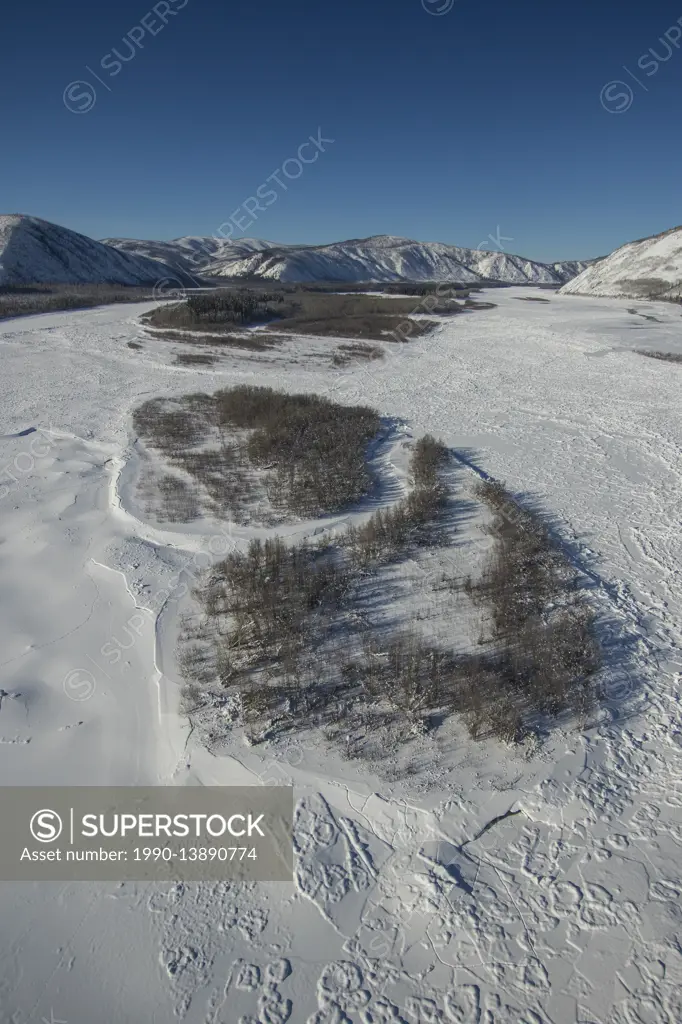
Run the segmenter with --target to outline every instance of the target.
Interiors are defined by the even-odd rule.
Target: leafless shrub
[[[163,399],[152,399],[138,407],[133,413],[133,425],[136,433],[165,454],[170,455],[194,447],[202,442],[207,435],[207,424],[205,418],[192,409],[190,401],[174,401]]]
[[[410,463],[410,472],[414,487],[407,497],[386,510],[379,509],[362,526],[350,526],[346,535],[346,542],[355,560],[360,564],[366,566],[376,562],[390,560],[408,546],[423,543],[429,538],[429,530],[447,501],[447,492],[440,480],[440,471],[448,459],[447,449],[428,434],[416,444]]]
[[[189,297],[185,302],[163,305],[143,316],[143,321],[154,328],[173,328],[188,332],[226,332],[232,336],[235,327],[275,320],[278,332],[327,336],[405,341],[430,331],[437,322],[411,319],[409,315],[415,312],[414,300],[350,292],[339,294],[300,287],[269,292],[248,288],[218,291]],[[432,294],[424,301],[429,305],[415,311],[436,314],[453,314],[461,311],[463,307],[450,296],[437,296]]]
[[[321,319],[290,318],[279,323],[277,328],[297,334],[314,335],[320,337],[344,337],[392,342],[397,341],[402,342],[428,334],[438,325],[437,321],[411,319],[385,312],[380,314],[348,315],[339,317],[331,316]]]
[[[435,294],[440,298],[447,295],[459,299],[467,298],[471,291],[480,290],[464,285],[460,282],[400,282],[382,283],[378,289],[387,294],[410,296],[426,296]]]
[[[248,333],[234,333],[208,334],[177,330],[156,330],[149,334],[150,338],[198,346],[208,346],[218,348],[242,349],[249,351],[266,351],[275,347],[290,339],[286,336],[263,331],[252,331]]]
[[[371,361],[381,359],[385,356],[383,350],[378,346],[360,342],[343,344],[339,345],[332,357],[333,364],[339,366],[346,365],[355,360],[364,360]]]
[[[449,454],[447,448],[430,435],[426,435],[416,442],[410,462],[410,471],[414,486],[418,490],[435,488],[439,486],[439,473],[449,460]]]
[[[184,366],[205,365],[213,366],[217,362],[216,357],[203,353],[177,353],[175,357],[175,364]]]
[[[234,620],[234,628],[230,635],[231,640],[239,639],[239,650],[243,655],[255,650],[264,657],[280,656],[283,650],[292,652],[300,648],[308,615],[338,593],[339,573],[333,559],[324,553],[304,546],[287,547],[279,537],[264,542],[252,541],[246,554],[233,553],[216,569],[208,591],[210,602]]]
[[[564,592],[572,574],[562,554],[552,542],[546,529],[538,517],[517,505],[502,485],[496,482],[486,481],[478,485],[477,492],[493,511],[494,519],[490,531],[496,542],[482,578],[473,589],[473,595],[477,594],[490,608],[495,639],[502,640],[513,635],[531,616],[540,616],[552,599]]]
[[[215,644],[218,676],[223,687],[238,688],[242,720],[256,743],[271,732],[287,729],[322,702],[320,673],[305,686],[300,658],[314,637],[323,634],[339,609],[349,583],[349,572],[333,549],[315,549],[305,545],[288,547],[279,537],[264,542],[252,541],[246,553],[235,553],[215,567],[200,595],[205,614],[226,624],[219,632]]]
[[[682,354],[678,353],[672,353],[660,351],[651,351],[638,349],[636,350],[638,354],[651,358],[668,362],[678,363],[682,363]]]
[[[201,703],[203,688],[212,683],[215,675],[215,668],[214,661],[210,647],[197,643],[185,643],[178,650],[178,665],[183,676],[191,688],[189,696],[193,703]]]
[[[521,507],[499,482],[486,481],[478,485],[478,494],[494,513],[490,530],[495,542],[480,581],[467,584],[470,596],[486,607],[491,625],[487,643],[494,653],[492,662],[480,661],[479,666],[487,681],[479,689],[489,697],[471,713],[474,732],[480,731],[482,721],[487,721],[495,733],[500,735],[500,723],[509,720],[509,729],[517,735],[522,728],[528,728],[538,715],[586,714],[593,699],[594,678],[600,666],[600,652],[594,629],[594,613],[579,591],[576,572],[537,515]]]
[[[215,394],[218,425],[224,431],[244,429],[252,431],[241,448],[249,463],[268,471],[267,489],[273,505],[306,515],[315,515],[335,511],[365,495],[372,483],[365,462],[366,446],[380,429],[380,418],[370,408],[341,406],[314,395],[288,395],[265,388],[242,386]]]
[[[450,715],[460,716],[475,739],[494,737],[510,743],[518,742],[544,718],[588,712],[601,656],[594,634],[592,613],[575,586],[575,573],[539,518],[519,506],[500,483],[480,484],[479,495],[493,511],[493,549],[480,581],[468,583],[468,593],[486,609],[491,629],[479,654],[463,655],[433,645],[413,631],[358,633],[352,610],[367,564],[404,555],[418,532],[436,521],[448,496],[441,480],[448,450],[429,435],[415,445],[410,468],[413,491],[403,502],[374,516],[334,544],[289,546],[280,538],[252,542],[246,552],[233,554],[216,566],[198,593],[206,621],[213,624],[213,661],[195,639],[186,677],[197,683],[205,702],[231,701],[226,729],[239,722],[253,744],[293,731],[318,728],[348,756],[379,759],[393,753],[399,745],[438,727]],[[232,425],[251,422],[262,413],[262,397],[250,389],[240,391],[229,415]]]
[[[195,294],[189,296],[186,303],[190,315],[194,322],[218,323],[223,322],[246,324],[282,315],[282,306],[285,311],[291,308],[291,301],[285,291],[257,291],[246,289]]]
[[[364,459],[367,446],[382,426],[379,416],[370,408],[341,406],[314,395],[287,395],[268,388],[242,386],[217,392],[213,396],[191,395],[178,400],[156,399],[142,405],[134,412],[134,427],[140,436],[205,487],[219,514],[242,512],[260,487],[272,507],[282,514],[317,515],[332,513],[363,497],[373,484]]]
[[[411,635],[391,637],[383,653],[366,645],[366,656],[359,661],[348,654],[354,636],[339,628],[361,577],[361,569],[346,543],[313,547],[307,545],[287,546],[280,537],[265,542],[253,541],[245,553],[234,553],[216,566],[198,593],[206,619],[218,623],[214,638],[215,660],[214,678],[231,693],[239,693],[240,719],[253,743],[290,730],[316,725],[332,732],[361,706],[368,722],[390,721],[395,740],[422,732],[437,701],[443,702],[440,684],[448,658],[441,652],[428,648]],[[435,491],[446,450],[430,437],[414,447],[412,479],[419,479],[421,491]],[[254,422],[254,403],[260,411],[262,396],[247,390],[239,394],[230,415],[233,423]],[[312,652],[331,643],[339,652],[333,663],[339,667],[326,673],[309,667]],[[407,535],[397,523],[410,507],[407,503],[401,514],[388,510],[382,518],[398,532],[390,538],[396,552]]]
[[[101,305],[117,303],[139,302],[156,298],[151,287],[141,287],[106,284],[68,285],[59,283],[6,286],[0,287],[0,319],[49,312],[92,307]]]
[[[322,322],[330,319],[337,320],[356,317],[392,316],[407,316],[415,310],[414,300],[406,298],[389,298],[380,295],[360,294],[323,294],[300,291],[296,293],[295,300],[296,310],[288,319],[295,317],[297,322]],[[452,308],[447,300],[443,300],[442,306],[437,303],[432,312],[437,312],[442,308],[444,312]],[[279,322],[278,327],[283,326],[288,320]]]
[[[174,522],[189,523],[201,516],[201,508],[196,487],[192,487],[188,481],[177,476],[168,474],[159,475],[146,466],[147,471],[143,472],[138,483],[138,496],[143,502],[149,515],[160,522]]]
[[[296,308],[288,295],[282,290],[270,292],[244,288],[226,289],[191,295],[182,303],[161,305],[142,318],[152,326],[163,328],[179,328],[187,330],[204,330],[208,328],[231,331],[236,326],[262,322],[290,314]]]
[[[682,301],[679,291],[675,294],[675,288],[679,289],[679,285],[674,285],[668,280],[657,278],[639,278],[635,279],[623,279],[618,283],[623,294],[636,298],[652,300],[678,302]]]
[[[444,652],[427,645],[416,633],[406,632],[392,636],[379,656],[376,649],[367,654],[368,662],[374,660],[375,666],[369,665],[363,682],[367,691],[376,701],[386,701],[422,730],[428,716],[438,707],[443,695],[449,660]]]
[[[166,518],[172,522],[190,522],[198,518],[200,514],[200,509],[196,495],[185,481],[172,475],[164,475],[159,482],[159,491],[163,501],[163,508]]]

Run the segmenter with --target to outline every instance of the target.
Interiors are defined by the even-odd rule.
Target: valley
[[[483,290],[477,298],[492,305],[457,317],[428,314],[437,326],[405,344],[376,340],[381,358],[332,362],[339,340],[294,332],[276,345],[245,349],[207,342],[211,365],[178,364],[176,356],[198,351],[196,341],[156,337],[142,318],[158,305],[151,301],[0,322],[2,381],[0,597],[4,700],[0,701],[0,770],[15,782],[141,785],[294,784],[296,883],[5,885],[1,895],[2,916],[15,922],[0,967],[0,990],[9,1021],[87,1020],[95,1003],[114,1006],[119,1022],[374,1024],[385,1021],[532,1024],[679,1019],[682,970],[674,944],[679,925],[680,781],[682,777],[680,538],[682,426],[677,365],[639,352],[682,354],[678,305],[542,292],[546,302],[517,301],[537,295],[526,286]],[[238,726],[212,744],[182,714],[178,644],[210,567],[276,534],[289,543],[331,541],[409,495],[409,453],[428,434],[451,452],[447,481],[456,514],[443,541],[369,574],[362,612],[380,629],[418,628],[431,643],[467,650],[477,642],[481,615],[464,592],[443,584],[479,572],[490,550],[489,516],[478,496],[482,480],[500,481],[515,500],[540,515],[596,610],[603,657],[597,702],[582,721],[562,719],[517,744],[487,734],[473,740],[457,717],[382,756],[350,757],[314,726],[246,743]],[[376,485],[340,508],[283,514],[259,496],[238,515],[217,516],[206,495],[170,520],[142,480],[171,471],[132,417],[146,403],[235,388],[262,388],[375,411],[386,432],[369,463]]]

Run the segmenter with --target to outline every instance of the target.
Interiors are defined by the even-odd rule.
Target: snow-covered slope
[[[154,284],[172,275],[177,277],[168,265],[142,256],[129,254],[42,219],[23,215],[0,215],[0,284],[11,285],[38,283],[110,283],[126,285]]]
[[[222,276],[253,276],[284,281],[305,281],[328,280],[349,281],[444,280],[465,283],[479,283],[483,280],[514,284],[563,284],[589,264],[579,262],[544,264],[506,253],[467,249],[441,243],[426,243],[393,236],[375,236],[325,245],[293,247],[280,246],[239,257],[228,255],[217,259],[205,268],[207,273]]]
[[[264,240],[251,238],[242,238],[235,241],[208,236],[187,236],[167,241],[142,240],[123,238],[104,238],[101,242],[129,254],[142,256],[162,261],[175,268],[189,273],[196,272],[215,260],[229,258],[238,259],[259,251],[275,247],[276,243]]]
[[[616,250],[608,257],[589,267],[561,290],[566,294],[579,294],[596,296],[662,299],[682,299],[682,226],[651,237],[629,243]]]

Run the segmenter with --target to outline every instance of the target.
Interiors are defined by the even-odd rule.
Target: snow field
[[[489,294],[497,308],[447,320],[436,334],[404,345],[387,345],[384,361],[335,369],[307,352],[317,344],[306,339],[259,356],[228,353],[209,371],[172,366],[174,345],[145,337],[136,319],[150,304],[38,317],[0,324],[2,410],[0,469],[10,468],[0,498],[0,726],[0,767],[4,784],[227,784],[293,781],[299,802],[296,823],[297,877],[295,886],[2,885],[1,999],[11,1024],[55,1019],[204,1024],[374,1024],[378,1022],[489,1024],[673,1024],[682,1017],[680,877],[682,733],[680,714],[682,422],[678,368],[637,356],[635,346],[681,351],[677,307],[637,303],[641,315],[628,313],[629,302],[550,295],[548,304],[515,301],[527,292],[516,288]],[[366,403],[404,424],[414,438],[429,431],[461,454],[460,494],[485,471],[550,512],[566,549],[587,576],[603,609],[608,662],[603,709],[584,731],[558,732],[537,752],[469,742],[455,727],[424,758],[424,771],[392,782],[328,754],[312,736],[266,749],[236,746],[220,758],[193,744],[177,714],[174,648],[177,623],[202,556],[246,544],[253,530],[204,520],[185,526],[147,522],[133,499],[137,452],[130,430],[130,411],[145,398],[241,383],[326,394],[337,401]],[[467,544],[481,532],[475,516],[461,534]],[[385,467],[401,475],[399,448]],[[141,353],[126,348],[129,340],[143,340]]]

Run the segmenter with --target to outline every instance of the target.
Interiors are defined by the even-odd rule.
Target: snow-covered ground
[[[191,1024],[433,1024],[674,1024],[682,1018],[682,718],[679,705],[682,625],[682,438],[681,367],[642,357],[633,348],[682,351],[680,309],[659,304],[590,299],[544,294],[549,303],[518,301],[529,292],[519,287],[489,294],[497,308],[452,318],[436,334],[405,345],[388,345],[384,361],[338,369],[307,355],[313,342],[301,339],[295,364],[281,350],[223,358],[211,369],[172,365],[173,344],[144,338],[141,352],[127,347],[143,335],[137,318],[150,304],[21,319],[0,323],[0,694],[0,770],[3,784],[226,784],[294,781],[299,806],[296,830],[300,850],[297,885],[0,884],[0,1002],[3,1022]],[[130,426],[130,411],[144,398],[222,387],[234,382],[257,383],[367,403],[405,423],[414,437],[429,431],[460,452],[465,464],[491,474],[546,508],[602,607],[609,668],[606,703],[585,731],[560,732],[534,754],[461,740],[441,771],[389,783],[306,742],[283,749],[240,748],[216,758],[191,742],[175,708],[174,642],[187,587],[207,560],[246,540],[249,531],[202,521],[188,528],[150,523],[134,502],[134,477],[139,454]]]

